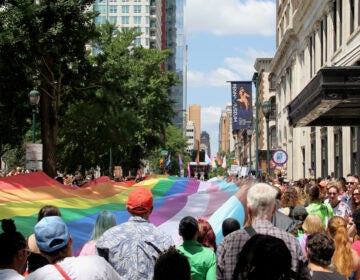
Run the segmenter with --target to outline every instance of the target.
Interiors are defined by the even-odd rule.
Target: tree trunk
[[[49,94],[45,93],[44,90],[41,90],[41,103],[40,107],[41,121],[41,130],[43,149],[43,171],[49,176],[53,178],[57,175],[56,164],[56,148],[58,129],[58,123],[57,108],[53,108],[56,106],[53,98],[49,96]],[[49,86],[44,85],[44,88],[48,89],[52,93],[53,93]]]

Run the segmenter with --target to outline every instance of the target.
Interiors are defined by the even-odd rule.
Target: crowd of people
[[[238,181],[239,189],[235,196],[240,202],[245,220],[239,221],[231,217],[223,217],[221,242],[216,243],[216,237],[211,225],[205,217],[184,216],[179,222],[178,230],[181,241],[176,243],[168,233],[158,228],[148,221],[154,206],[152,193],[148,188],[140,186],[131,191],[128,196],[126,207],[131,217],[127,222],[117,225],[115,217],[111,212],[103,211],[97,216],[90,239],[82,248],[78,256],[74,256],[72,237],[60,212],[56,207],[48,205],[41,208],[32,235],[25,237],[17,230],[13,220],[2,220],[3,231],[0,235],[0,279],[73,279],[151,279],[155,280],[170,279],[275,279],[360,279],[360,203],[359,178],[353,174],[336,180],[301,180],[293,183],[283,180],[279,183],[275,180],[267,182]]]

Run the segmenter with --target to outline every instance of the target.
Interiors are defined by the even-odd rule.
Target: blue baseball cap
[[[44,252],[50,253],[60,249],[64,247],[68,244],[70,238],[70,234],[67,226],[60,216],[49,216],[42,219],[35,225],[34,230],[35,234],[36,242],[40,250]]]

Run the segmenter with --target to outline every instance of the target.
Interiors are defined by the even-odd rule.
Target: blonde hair
[[[348,237],[346,228],[347,224],[343,218],[339,216],[334,216],[329,220],[328,225],[328,231],[333,239],[335,243],[335,251],[332,258],[333,264],[339,273],[343,275],[348,278],[351,274],[353,269],[353,262],[351,249],[351,245],[350,241]]]
[[[305,219],[303,224],[302,227],[308,234],[314,234],[312,233],[320,232],[324,230],[323,224],[321,218],[316,214],[309,214]]]

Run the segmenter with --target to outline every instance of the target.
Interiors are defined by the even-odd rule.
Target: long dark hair
[[[4,265],[7,266],[11,264],[14,258],[20,250],[26,249],[27,246],[25,237],[19,232],[17,232],[14,220],[10,219],[2,219],[1,222],[1,226],[4,232],[0,234],[0,265]]]

